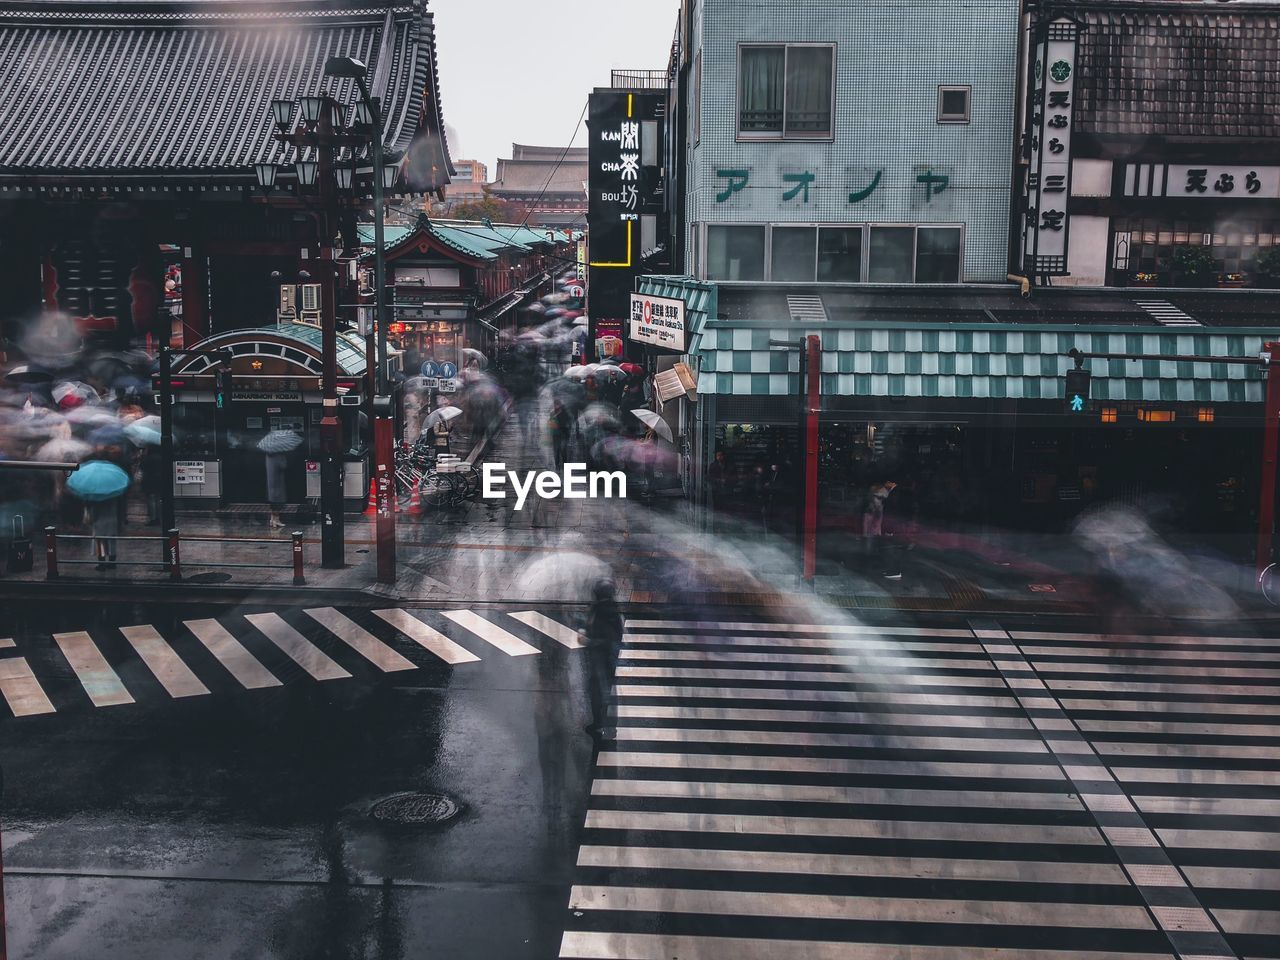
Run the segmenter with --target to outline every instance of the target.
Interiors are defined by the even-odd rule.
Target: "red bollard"
[[[168,542],[167,547],[167,566],[170,580],[177,582],[182,580],[180,561],[180,538],[178,529],[174,528],[167,531]]]
[[[293,574],[293,585],[305,585],[302,539],[303,535],[301,531],[295,531],[291,534],[292,540]]]
[[[57,556],[57,546],[56,529],[52,526],[45,526],[46,550],[46,580],[56,580],[59,576]]]

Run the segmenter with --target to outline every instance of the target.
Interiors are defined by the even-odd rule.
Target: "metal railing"
[[[611,89],[666,89],[669,84],[669,75],[667,69],[651,70],[616,69],[611,71]]]
[[[189,565],[201,568],[293,569],[293,585],[305,585],[303,535],[302,531],[293,531],[288,540],[265,538],[234,538],[199,536],[182,536],[178,528],[170,529],[162,536],[98,536],[91,534],[59,534],[54,526],[45,526],[46,580],[59,580],[61,567],[71,565],[158,567],[168,573],[170,582],[182,581],[182,543],[197,543],[286,545],[290,546],[290,561],[285,563],[267,563],[198,561]],[[166,542],[163,560],[154,561],[134,560],[109,560],[69,558],[59,555],[58,541],[158,542]]]

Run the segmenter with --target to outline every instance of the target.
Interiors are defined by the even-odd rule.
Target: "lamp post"
[[[377,349],[374,396],[374,478],[377,497],[377,580],[391,584],[395,580],[394,469],[394,426],[388,383],[387,325],[384,306],[386,281],[383,214],[384,190],[393,187],[399,174],[398,165],[384,160],[380,106],[369,92],[366,65],[351,57],[331,57],[324,66],[325,77],[354,80],[361,98],[347,110],[327,95],[300,97],[296,105],[292,100],[273,100],[272,113],[278,132],[276,139],[297,149],[293,170],[300,188],[319,187],[324,215],[321,243],[337,232],[329,228],[329,208],[345,201],[354,206],[363,192],[360,162],[366,155],[372,169],[365,168],[372,182],[375,243],[375,309]],[[322,534],[322,560],[324,567],[342,567],[343,533],[341,464],[341,426],[337,416],[336,355],[336,319],[332,308],[322,311],[323,398],[321,481],[321,506],[325,524]],[[260,187],[269,191],[280,172],[275,164],[261,163],[254,165]],[[335,155],[344,150],[350,151],[350,166]],[[300,113],[300,125],[294,126],[295,110]]]
[[[367,128],[371,152],[374,208],[375,318],[377,353],[374,403],[374,458],[375,462],[377,578],[381,583],[394,583],[396,576],[394,492],[394,425],[388,381],[388,322],[385,309],[386,273],[384,250],[384,189],[394,186],[398,167],[384,163],[382,119],[378,101],[371,96],[367,81],[367,67],[360,61],[350,57],[332,57],[325,63],[325,76],[355,80],[361,100],[350,112],[355,129]]]

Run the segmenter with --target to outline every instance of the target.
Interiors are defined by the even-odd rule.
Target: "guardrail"
[[[70,559],[59,556],[58,541],[86,541],[109,540],[116,542],[165,542],[164,559],[159,561],[125,560],[108,562],[111,567],[126,566],[158,567],[168,573],[170,582],[182,581],[182,543],[259,544],[272,545],[287,544],[290,548],[290,561],[285,563],[208,562],[200,561],[190,565],[203,568],[293,569],[293,585],[305,585],[303,535],[302,531],[293,531],[288,541],[265,538],[233,538],[198,536],[183,537],[178,529],[169,529],[164,536],[123,536],[100,537],[90,534],[60,534],[53,525],[45,527],[46,580],[60,579],[60,567],[70,565],[100,565],[103,561],[92,559]]]

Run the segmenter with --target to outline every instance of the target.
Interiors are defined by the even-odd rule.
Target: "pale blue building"
[[[683,14],[681,59],[689,68],[676,112],[684,124],[685,157],[673,156],[683,208],[684,271],[700,279],[795,283],[1003,283],[1008,261],[1019,26],[1018,0],[978,0],[960,5],[918,0],[813,0],[803,3],[688,0]]]

